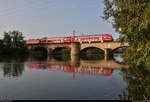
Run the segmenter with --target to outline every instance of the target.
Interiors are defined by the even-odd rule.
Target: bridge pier
[[[74,43],[71,43],[71,56],[79,56],[80,52],[80,43],[76,42],[72,42]]]
[[[112,59],[112,55],[111,50],[110,48],[106,48],[104,49],[105,55],[105,61],[110,60],[108,59]]]
[[[80,51],[80,43],[78,42],[74,42],[72,43],[71,44],[71,66],[75,66],[73,67],[78,66],[79,66],[79,62],[80,56],[79,57]]]

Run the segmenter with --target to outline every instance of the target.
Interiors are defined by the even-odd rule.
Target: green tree
[[[5,46],[10,48],[12,46],[11,42],[12,44],[11,37],[9,34],[10,33],[4,32],[4,36],[3,41]]]
[[[0,46],[1,50],[0,48],[0,54],[4,53],[3,52],[4,47],[3,40],[0,40]]]
[[[4,32],[4,36],[3,41],[4,47],[2,53],[3,51],[2,55],[7,55],[5,56],[10,55],[17,55],[15,54],[22,55],[27,54],[27,50],[26,46],[22,32],[21,32],[14,30],[15,31]]]
[[[125,59],[137,65],[144,63],[149,59],[148,57],[150,53],[150,18],[150,0],[104,0],[105,7],[104,10],[104,16],[102,17],[104,20],[111,21],[112,24],[116,31],[120,33],[121,35],[120,41],[125,41],[129,42],[130,46],[126,51],[126,55]]]
[[[22,32],[20,32],[15,30],[11,32],[10,30],[7,34],[7,32],[4,32],[4,40],[3,38],[4,43],[7,47],[14,48],[20,48],[24,47],[25,43],[24,38]]]

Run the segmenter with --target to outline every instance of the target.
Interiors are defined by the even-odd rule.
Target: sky
[[[3,38],[3,33],[9,31],[18,30],[23,33],[25,39],[36,39],[45,37],[52,38],[50,37],[55,37],[72,36],[73,34],[73,30],[75,30],[75,35],[100,34],[111,34],[115,38],[113,39],[118,38],[119,34],[115,32],[115,31],[112,27],[111,23],[109,23],[103,20],[100,16],[103,16],[103,11],[104,7],[103,0],[0,0],[0,38]]]

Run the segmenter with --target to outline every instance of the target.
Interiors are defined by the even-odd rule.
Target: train
[[[97,35],[93,35],[79,36],[64,37],[54,38],[48,38],[36,39],[28,40],[27,39],[26,44],[38,44],[42,43],[40,44],[51,43],[59,43],[74,42],[86,43],[89,42],[87,43],[96,42],[104,42],[113,41],[113,38],[111,34],[101,34],[103,35],[98,34]]]

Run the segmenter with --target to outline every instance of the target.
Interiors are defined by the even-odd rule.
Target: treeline
[[[6,32],[5,31],[3,37],[0,41],[0,56],[21,56],[27,54],[27,50],[24,38],[22,32],[20,32],[16,30],[12,31]]]

